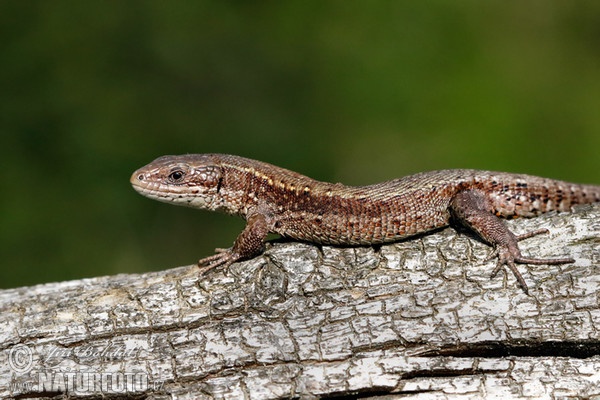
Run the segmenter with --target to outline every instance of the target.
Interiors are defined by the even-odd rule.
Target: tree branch
[[[529,220],[509,221],[516,234],[547,227],[551,232],[520,242],[523,254],[543,258],[568,256],[576,260],[574,264],[556,266],[534,265],[518,266],[530,287],[530,296],[524,294],[509,271],[490,279],[496,260],[486,261],[491,249],[480,241],[449,229],[376,249],[369,247],[347,248],[323,247],[299,243],[274,243],[260,257],[232,265],[226,274],[220,269],[199,277],[194,266],[144,274],[110,276],[0,291],[0,397],[53,398],[67,391],[69,398],[123,397],[260,399],[309,398],[360,394],[364,397],[384,395],[470,398],[487,395],[515,398],[565,396],[591,397],[600,394],[600,357],[600,326],[600,206],[582,206],[571,213],[546,215]]]

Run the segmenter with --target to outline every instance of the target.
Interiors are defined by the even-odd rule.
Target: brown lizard
[[[230,249],[216,249],[216,254],[200,260],[199,265],[205,265],[203,272],[221,265],[227,266],[236,261],[253,257],[261,253],[268,232],[303,241],[335,245],[369,245],[386,243],[445,227],[454,223],[464,225],[494,247],[498,262],[492,277],[505,265],[512,271],[524,291],[529,292],[526,283],[514,264],[562,264],[575,262],[570,258],[541,259],[524,257],[519,250],[518,241],[548,231],[544,229],[517,236],[511,232],[501,218],[532,217],[548,211],[569,211],[574,204],[600,202],[600,186],[578,184],[521,174],[463,169],[426,172],[372,185],[354,187],[317,181],[295,172],[266,163],[233,155],[213,154],[192,154],[176,156],[163,156],[134,172],[130,180],[135,190],[145,196],[159,201],[196,208],[224,212],[243,217],[248,223]]]

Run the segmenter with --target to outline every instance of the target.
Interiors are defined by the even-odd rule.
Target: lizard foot
[[[494,270],[492,271],[491,278],[494,278],[499,271],[505,266],[512,271],[520,285],[526,294],[528,294],[528,287],[523,277],[516,267],[516,264],[552,265],[556,265],[573,263],[575,259],[569,258],[563,258],[543,259],[531,258],[522,256],[516,242],[532,237],[539,234],[548,233],[548,229],[542,229],[524,234],[515,237],[516,241],[512,243],[497,245],[491,257],[498,256],[498,262]]]
[[[232,250],[231,248],[217,248],[215,250],[216,254],[199,260],[197,264],[200,269],[200,275],[204,274],[210,270],[220,266],[228,267],[234,262],[238,260],[239,258]]]

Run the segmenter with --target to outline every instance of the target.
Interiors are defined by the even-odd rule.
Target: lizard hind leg
[[[521,256],[516,258],[515,257],[515,262],[524,264],[545,265],[555,265],[566,264],[575,262],[575,260],[571,258],[562,258],[542,259],[530,258]],[[549,229],[540,229],[534,231],[523,234],[516,236],[517,242],[540,234],[545,234],[549,233]]]
[[[468,190],[459,193],[452,199],[449,210],[454,220],[470,229],[495,248],[492,257],[497,256],[498,262],[491,275],[492,279],[504,265],[512,271],[519,284],[527,295],[529,290],[526,283],[515,264],[555,265],[575,262],[570,258],[539,259],[526,257],[522,255],[518,246],[519,241],[544,233],[548,233],[548,229],[542,229],[519,235],[512,234],[502,219],[493,214],[493,206],[483,193],[475,190]]]
[[[523,257],[519,251],[519,255],[515,255],[514,262],[518,263],[527,264],[546,265],[563,264],[575,262],[573,258],[569,258],[540,259]],[[544,228],[518,235],[514,236],[518,242],[541,234],[548,234],[549,230]],[[499,250],[497,247],[486,260],[487,261],[499,256]],[[502,266],[503,265],[499,264],[492,273],[492,278],[498,273]]]

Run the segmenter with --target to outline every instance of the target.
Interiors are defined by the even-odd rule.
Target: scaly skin
[[[199,261],[199,265],[206,265],[203,272],[221,265],[227,266],[236,261],[253,257],[263,250],[266,236],[270,232],[294,239],[322,244],[345,245],[370,245],[390,242],[458,223],[468,227],[496,249],[498,263],[492,277],[505,265],[511,270],[526,293],[528,287],[514,264],[561,264],[574,262],[571,258],[541,259],[523,257],[517,241],[548,231],[543,230],[519,236],[514,235],[500,218],[531,217],[550,211],[569,211],[573,205],[600,202],[600,186],[576,184],[527,175],[475,170],[446,170],[427,172],[368,186],[354,187],[317,181],[298,173],[258,161],[231,155],[213,154],[192,154],[177,156],[163,156],[136,171],[130,179],[134,189],[145,196],[159,201],[201,209],[221,211],[243,217],[248,224],[230,249],[218,249],[216,254]]]

